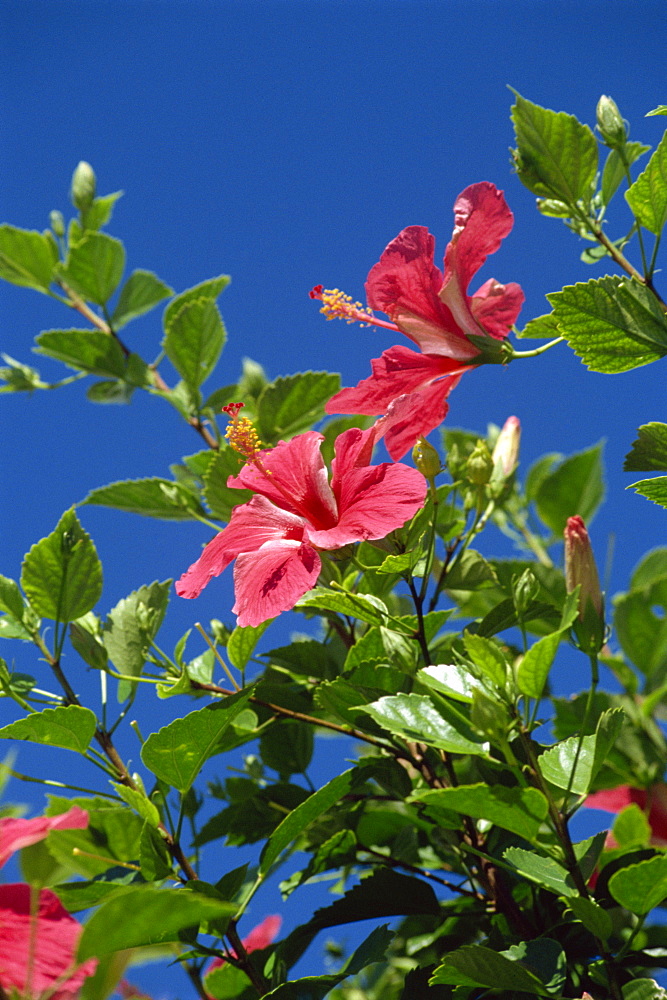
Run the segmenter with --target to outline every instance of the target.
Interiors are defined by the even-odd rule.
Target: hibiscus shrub
[[[25,363],[5,357],[3,392],[48,389],[91,375],[91,402],[126,402],[142,390],[170,404],[198,437],[201,449],[172,466],[174,475],[100,485],[80,503],[161,519],[200,522],[203,550],[174,585],[177,597],[194,599],[233,563],[235,605],[164,652],[159,638],[173,582],[145,584],[108,611],[103,605],[101,560],[73,508],[25,556],[19,579],[0,576],[0,637],[34,647],[34,677],[0,664],[0,690],[13,712],[0,737],[41,746],[49,795],[42,816],[26,819],[8,805],[0,824],[0,864],[19,851],[24,882],[0,886],[0,997],[105,999],[115,988],[124,997],[144,996],[123,978],[126,966],[161,956],[184,967],[177,993],[205,998],[383,1000],[537,996],[646,1000],[667,996],[654,979],[667,964],[667,928],[655,910],[667,899],[666,743],[659,714],[667,669],[664,619],[667,548],[651,551],[607,613],[587,527],[603,495],[599,447],[557,462],[550,454],[519,477],[520,422],[514,415],[482,434],[442,427],[451,391],[481,364],[511,364],[566,342],[593,372],[620,373],[667,355],[667,316],[654,282],[656,247],[667,219],[666,138],[639,172],[633,164],[648,148],[627,139],[627,126],[609,97],[598,104],[597,135],[576,118],[539,107],[517,95],[513,111],[517,176],[538,196],[538,209],[589,241],[588,259],[606,259],[611,274],[549,294],[552,312],[515,329],[524,298],[520,285],[489,280],[470,295],[472,277],[512,230],[513,217],[502,192],[489,182],[471,184],[454,200],[454,226],[441,271],[433,261],[434,239],[423,226],[408,226],[390,243],[368,274],[366,307],[339,290],[312,289],[325,317],[370,324],[413,341],[388,347],[359,386],[341,389],[336,375],[307,371],[269,381],[255,364],[235,384],[211,389],[226,336],[216,301],[229,280],[219,275],[177,295],[151,272],[136,269],[123,284],[124,246],[105,232],[117,195],[97,196],[93,168],[81,162],[71,181],[76,217],[67,225],[57,211],[47,233],[0,226],[0,277],[64,302],[86,326],[40,333],[37,350],[76,371],[51,384]],[[176,385],[122,341],[123,326],[165,302],[161,352],[180,378]],[[361,921],[374,921],[349,956],[335,940],[329,944],[328,971],[305,977],[296,965],[318,935]],[[140,681],[171,709],[168,723],[155,731],[149,714],[139,719],[141,759],[122,742]],[[628,470],[667,471],[667,424],[642,426],[626,466]],[[549,672],[567,650],[581,659],[584,690],[569,700],[550,696]],[[66,774],[47,780],[50,746],[75,752],[91,773],[84,789]],[[613,830],[574,840],[570,820],[585,805],[615,813]],[[622,183],[634,219],[627,237],[608,236],[605,214]],[[286,908],[250,925],[245,912],[278,875]],[[305,631],[276,648],[269,623],[292,609],[306,618]],[[325,784],[311,781],[315,740],[324,738],[336,774]],[[103,701],[79,697],[76,670],[99,671]],[[667,476],[637,482],[637,491],[667,507]],[[335,896],[313,912],[306,886],[330,878]],[[499,530],[517,544],[513,559],[493,556]],[[615,674],[618,694],[599,688],[600,664]],[[549,341],[520,352],[509,334]],[[106,684],[116,686],[120,706],[114,718]],[[640,238],[642,267],[625,255]]]

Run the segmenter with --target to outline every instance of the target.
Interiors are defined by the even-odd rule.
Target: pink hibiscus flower
[[[249,953],[266,948],[273,942],[279,933],[282,922],[282,917],[278,915],[269,915],[246,936],[242,941],[245,951]],[[207,974],[224,965],[226,960],[222,958],[214,958],[207,970]],[[236,957],[235,953],[232,949],[232,955]]]
[[[373,376],[335,395],[325,407],[328,413],[360,413],[382,417],[377,424],[392,458],[400,458],[420,436],[430,433],[444,418],[448,409],[446,398],[464,373],[481,354],[471,337],[505,340],[525,298],[518,284],[503,285],[490,278],[470,297],[467,292],[471,279],[512,228],[513,217],[501,192],[487,181],[466,187],[454,204],[455,228],[445,254],[443,273],[434,264],[435,239],[424,226],[407,227],[389,244],[378,263],[370,270],[366,285],[369,307],[385,312],[392,322],[382,321],[337,290],[330,292],[318,286],[309,293],[323,302],[322,312],[329,318],[338,317],[391,329],[405,334],[419,347],[421,354],[407,348],[393,347],[372,362]]]
[[[585,803],[587,807],[603,810],[617,814],[630,804],[635,803],[646,813],[651,830],[650,843],[655,846],[667,847],[667,784],[660,782],[647,789],[634,788],[626,785],[593,793],[586,798]],[[610,832],[605,847],[614,847],[618,846]]]
[[[33,890],[28,884],[0,885],[0,986],[7,996],[16,991],[23,1000],[32,1000],[47,992],[51,1000],[73,1000],[87,977],[93,974],[97,965],[96,958],[77,966],[75,956],[82,929],[80,924],[66,911],[54,893],[47,889]],[[52,817],[39,817],[29,820],[9,818],[0,819],[0,864],[4,864],[13,852],[45,838],[51,830],[85,828],[88,824],[88,813],[74,805],[67,813]]]
[[[259,450],[255,430],[245,418],[238,419],[238,403],[228,433],[231,444],[249,460],[237,476],[228,478],[228,486],[253,490],[256,494],[249,502],[235,507],[229,524],[206,547],[200,557],[176,583],[178,596],[196,598],[213,576],[218,575],[234,560],[235,611],[240,626],[256,626],[291,608],[316,583],[321,567],[319,550],[333,550],[364,539],[383,539],[389,532],[403,525],[424,503],[427,483],[417,470],[400,464],[369,465],[376,433],[373,428],[363,431],[353,427],[337,437],[330,483],[319,448],[324,436],[312,430],[267,450]]]

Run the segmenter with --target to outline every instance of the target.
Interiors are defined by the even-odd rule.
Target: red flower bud
[[[496,440],[492,454],[494,465],[493,479],[505,480],[514,472],[518,464],[518,460],[521,431],[520,420],[514,416],[509,416],[505,422]]]
[[[598,652],[604,643],[605,624],[604,617],[604,600],[600,586],[598,573],[587,530],[582,518],[577,515],[568,519],[564,532],[565,546],[565,579],[567,592],[571,593],[580,585],[578,623],[574,625],[580,642],[587,652]]]

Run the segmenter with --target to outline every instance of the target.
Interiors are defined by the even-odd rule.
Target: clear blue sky
[[[535,0],[227,0],[178,2],[5,0],[0,13],[2,220],[28,228],[45,229],[51,208],[68,211],[68,179],[80,158],[94,164],[100,194],[125,189],[109,231],[125,241],[129,268],[149,268],[179,291],[223,271],[234,280],[219,302],[229,335],[218,385],[235,381],[244,355],[262,362],[271,377],[309,368],[340,371],[346,386],[369,374],[369,361],[394,342],[381,331],[325,323],[307,292],[317,282],[363,298],[363,281],[386,244],[407,224],[427,225],[436,236],[438,263],[451,233],[453,199],[467,184],[488,179],[504,190],[515,217],[514,231],[478,277],[520,282],[527,296],[519,324],[546,311],[545,293],[605,272],[580,264],[578,242],[556,221],[543,219],[509,167],[511,85],[534,102],[574,113],[592,124],[599,95],[611,94],[632,124],[632,137],[656,146],[665,120],[642,116],[667,98],[663,2]],[[472,372],[451,396],[450,423],[481,431],[515,413],[523,423],[522,469],[546,451],[573,452],[606,438],[607,502],[591,531],[602,564],[612,535],[617,536],[609,593],[626,588],[629,571],[648,547],[665,543],[667,513],[625,489],[633,477],[620,471],[639,424],[665,418],[663,366],[612,377],[589,374],[564,345],[540,359]],[[1,397],[3,428],[0,524],[3,574],[17,578],[26,549],[52,530],[63,511],[93,488],[118,479],[167,474],[169,464],[199,449],[199,440],[166,404],[138,397],[129,408],[88,405],[82,384],[56,393]],[[206,530],[84,507],[79,516],[96,542],[105,568],[104,610],[144,582],[178,576],[195,559]],[[0,289],[0,350],[29,363],[32,339],[39,330],[79,325],[63,308],[36,293],[3,285]],[[167,649],[196,619],[230,618],[231,581],[224,579],[207,589],[196,605],[174,598],[165,633]],[[127,328],[127,342],[150,359],[158,349],[159,309]],[[1,652],[28,673],[40,670],[32,651],[8,644]],[[40,358],[33,361],[46,379],[59,377],[60,367]],[[9,791],[15,800],[42,801],[14,781]],[[157,719],[167,720],[173,704],[146,702]],[[20,764],[36,774],[39,758],[21,750]],[[555,687],[566,692],[575,682],[564,672]],[[285,641],[287,625],[280,624],[273,645]],[[628,222],[621,207],[616,236]],[[81,676],[81,691],[96,680]],[[286,909],[289,926],[299,914]]]

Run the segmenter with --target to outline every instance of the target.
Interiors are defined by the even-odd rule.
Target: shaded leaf
[[[667,470],[667,424],[656,422],[651,422],[639,427],[637,440],[633,442],[632,449],[625,458],[623,471],[662,471]]]
[[[601,941],[607,940],[611,934],[613,929],[612,919],[606,910],[593,900],[577,896],[571,896],[566,899],[568,907],[588,930]]]
[[[118,378],[122,378],[126,371],[126,360],[118,341],[109,334],[96,330],[51,330],[40,333],[36,338],[35,353],[51,357],[62,362],[72,368],[85,371],[91,374]]]
[[[235,904],[183,889],[158,889],[151,886],[118,887],[113,896],[105,901],[86,923],[79,942],[76,960],[82,962],[89,958],[106,955],[119,950],[179,940],[181,932],[191,927],[198,927],[201,922],[232,915],[238,909]],[[128,912],[132,914],[132,920],[127,919]]]
[[[378,598],[368,594],[363,595],[337,591],[316,587],[310,591],[296,603],[296,608],[312,608],[323,611],[329,611],[351,616],[372,625],[382,625],[387,623],[388,612],[385,604]]]
[[[641,495],[660,506],[667,507],[667,477],[663,476],[652,479],[642,480],[635,483],[631,484],[631,488]]]
[[[523,965],[481,945],[467,945],[448,954],[444,963],[437,968],[429,982],[433,985],[447,985],[482,986],[505,990],[511,990],[544,996],[548,996],[549,992],[541,981]]]
[[[264,878],[283,851],[316,819],[326,812],[342,798],[350,789],[354,775],[353,769],[349,769],[333,779],[312,794],[303,802],[290,812],[270,836],[262,851],[257,877]]]
[[[271,622],[264,622],[257,626],[236,627],[229,637],[226,648],[227,655],[231,663],[239,670],[243,670],[247,664],[259,640]]]
[[[528,650],[521,660],[516,674],[519,691],[528,697],[539,699],[542,695],[553,661],[563,636],[562,632],[558,631],[539,640]]]
[[[625,177],[625,166],[617,149],[610,149],[603,171],[601,189],[603,204],[608,205],[619,186]],[[626,142],[623,150],[626,161],[629,165],[636,161],[640,156],[649,151],[650,147],[637,142]]]
[[[555,536],[561,537],[568,518],[575,515],[581,516],[589,524],[604,496],[602,457],[603,444],[601,443],[591,448],[568,457],[553,471],[543,477],[536,492],[535,503],[540,518],[552,531]]]
[[[230,521],[232,509],[238,505],[249,501],[253,495],[251,490],[238,489],[226,486],[230,476],[238,476],[242,463],[241,457],[230,447],[223,445],[215,455],[204,473],[204,498],[214,517],[226,521]]]
[[[257,400],[258,430],[262,441],[273,444],[282,439],[287,440],[299,433],[308,430],[324,416],[324,404],[340,389],[340,376],[331,373],[308,371],[276,379],[265,387]]]
[[[579,894],[573,879],[566,869],[553,860],[520,848],[510,847],[504,853],[502,857],[519,872],[538,884],[560,895],[570,898]]]
[[[148,655],[150,645],[161,625],[168,605],[171,580],[161,582],[155,581],[147,586],[143,586],[118,602],[108,615],[102,630],[102,638],[109,657],[119,673],[132,676],[140,676]],[[123,702],[133,691],[132,681],[119,681],[118,699]]]
[[[540,827],[548,812],[548,803],[544,795],[535,788],[506,787],[498,785],[491,787],[483,783],[471,785],[460,785],[455,788],[447,788],[415,792],[412,798],[479,819],[485,819],[530,841],[535,840]]]

